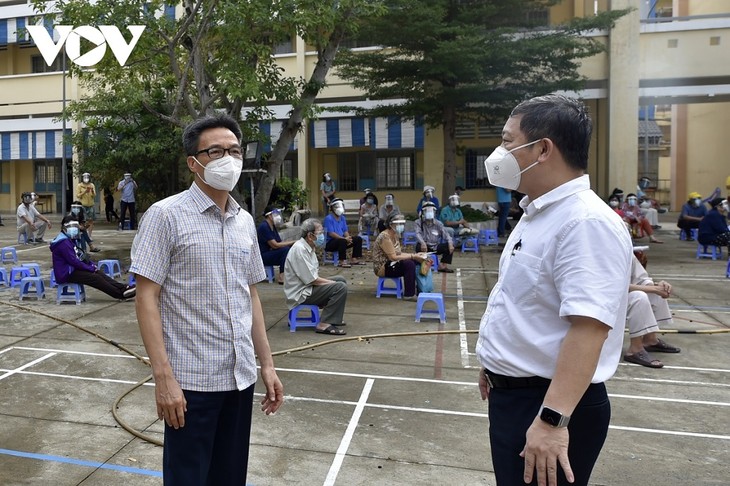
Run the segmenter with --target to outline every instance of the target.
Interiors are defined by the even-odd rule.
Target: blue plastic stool
[[[0,266],[0,286],[9,286],[8,279],[8,273],[4,266]]]
[[[265,266],[265,270],[267,277],[267,279],[268,283],[272,283],[274,281],[275,273],[274,266]]]
[[[481,229],[479,233],[479,243],[484,246],[497,245],[499,244],[498,233],[496,229]]]
[[[726,271],[726,278],[730,278],[730,254],[728,258],[728,263]]]
[[[337,266],[339,262],[339,253],[335,251],[336,252],[332,252],[324,251],[323,254],[323,265],[326,265],[327,263],[331,263],[335,266]],[[332,257],[329,257],[330,254],[332,254]]]
[[[121,277],[121,266],[119,260],[113,259],[107,259],[105,260],[100,260],[98,264],[98,268],[111,277],[114,278],[117,276]]]
[[[128,277],[128,286],[136,286],[136,279],[134,274],[132,273],[130,273]]]
[[[31,273],[30,277],[40,277],[41,275],[41,268],[40,264],[36,263],[24,263],[20,265],[23,267],[29,268],[29,269]]]
[[[55,273],[54,269],[51,269],[50,274],[50,287],[53,288],[57,287],[57,285],[58,285],[55,277]]]
[[[18,233],[18,237],[17,242],[18,244],[22,244],[27,245],[28,243],[28,237],[27,233]]]
[[[694,239],[695,240],[697,239],[698,229],[694,228],[690,229],[690,238]],[[681,229],[679,239],[682,240],[687,240],[687,233],[685,229]]]
[[[302,304],[293,308],[289,311],[288,320],[289,322],[290,332],[295,332],[297,327],[315,327],[320,321],[319,307],[315,305]],[[298,312],[303,311],[309,311],[309,317],[300,317]]]
[[[401,299],[403,290],[401,277],[392,278],[390,277],[379,277],[376,292],[376,298],[380,298],[382,294],[383,295],[395,295],[397,299]],[[385,283],[388,281],[392,281],[395,283],[395,287],[386,286]]]
[[[696,255],[696,259],[707,258],[711,258],[712,260],[716,260],[722,256],[722,248],[714,245],[703,245],[699,243],[698,244]],[[711,251],[708,251],[708,247],[709,247]]]
[[[38,276],[26,277],[21,280],[19,291],[19,300],[22,301],[26,297],[34,297],[38,300],[45,298],[45,288],[42,277]]]
[[[415,321],[420,322],[421,317],[436,317],[432,314],[438,314],[438,317],[441,323],[446,323],[446,317],[443,295],[440,293],[420,293],[417,300],[416,313]],[[437,309],[423,309],[425,302],[433,302],[437,305]]]
[[[477,236],[467,236],[462,238],[462,243],[461,250],[462,254],[466,252],[470,252],[479,253],[479,245]]]
[[[31,277],[30,269],[26,267],[14,267],[11,269],[10,276],[8,282],[10,287],[20,286],[22,279],[27,277]]]
[[[0,259],[1,263],[17,263],[18,261],[16,249],[13,247],[4,247],[0,249]]]
[[[364,234],[362,233],[359,235],[362,239],[362,248],[364,248],[370,250],[370,238],[368,234]]]
[[[79,306],[81,302],[86,300],[85,290],[83,285],[75,283],[58,284],[57,291],[56,304],[59,305],[63,302],[74,302]]]
[[[403,233],[402,240],[402,244],[403,246],[410,245],[417,245],[416,232],[406,231]]]

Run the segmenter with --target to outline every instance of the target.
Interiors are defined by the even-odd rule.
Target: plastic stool
[[[730,254],[728,258],[728,263],[726,271],[726,278],[730,278]]]
[[[28,243],[28,237],[27,233],[18,233],[18,237],[17,242],[19,244],[23,243],[21,244],[27,245]],[[22,238],[22,243],[21,241]]]
[[[337,251],[333,252],[324,251],[323,254],[323,265],[326,265],[327,263],[331,263],[335,266],[337,266],[339,262],[339,254]],[[332,254],[332,257],[329,257],[329,254]]]
[[[134,274],[132,273],[130,273],[128,277],[128,286],[136,286],[136,279]]]
[[[0,286],[7,286],[9,285],[8,280],[8,274],[6,269],[2,266],[0,266]]]
[[[55,273],[54,269],[51,269],[50,274],[50,287],[53,288],[57,287],[57,285],[58,285],[55,277]]]
[[[37,263],[24,263],[20,265],[23,267],[29,268],[29,269],[31,273],[30,277],[40,277],[41,275],[41,268],[39,264]]]
[[[696,241],[697,237],[698,229],[694,228],[690,229],[690,238],[695,239]],[[687,240],[687,233],[685,229],[681,229],[679,239],[682,240]]]
[[[462,243],[461,250],[462,254],[466,252],[470,252],[479,253],[479,245],[477,236],[467,236],[462,238]]]
[[[402,241],[402,245],[404,246],[409,245],[417,245],[416,232],[407,231],[403,233]]]
[[[697,259],[706,258],[711,258],[712,260],[716,260],[722,256],[722,248],[714,245],[703,245],[699,243],[698,244],[696,256]],[[712,250],[708,252],[708,246]]]
[[[84,285],[73,283],[65,283],[63,284],[59,284],[57,288],[57,293],[56,304],[60,305],[61,302],[65,302],[67,301],[76,303],[76,305],[80,305],[81,302],[86,300]]]
[[[8,282],[10,287],[20,286],[22,279],[27,277],[31,277],[30,269],[26,267],[12,267],[10,275]]]
[[[427,317],[435,317],[427,314],[438,314],[438,317],[441,323],[445,323],[446,321],[445,309],[443,295],[440,293],[419,293],[417,301],[415,321],[419,323],[422,316]],[[426,302],[433,302],[437,305],[437,309],[423,309],[423,307]]]
[[[370,238],[368,234],[362,234],[362,233],[359,235],[362,239],[362,248],[364,248],[370,250]]]
[[[289,322],[290,332],[295,332],[297,327],[315,327],[320,322],[319,307],[315,305],[302,304],[295,307],[289,311],[288,320]],[[309,311],[309,317],[299,317],[299,311]]]
[[[108,259],[104,260],[100,260],[98,264],[98,268],[102,270],[108,275],[113,278],[117,276],[121,276],[121,266],[119,260],[113,259]]]
[[[38,300],[45,298],[45,288],[42,277],[38,276],[26,277],[21,280],[19,291],[19,300],[22,301],[26,297],[34,297]]]
[[[496,229],[481,229],[479,233],[479,243],[484,246],[497,245],[499,244],[498,233]]]
[[[268,283],[272,283],[274,280],[275,273],[274,266],[265,266],[265,269],[267,277]]]
[[[401,277],[392,278],[390,277],[379,277],[376,292],[376,298],[380,298],[382,294],[383,295],[395,295],[397,299],[401,299],[403,290]],[[395,282],[395,287],[386,286],[385,284],[387,281],[391,281]]]
[[[2,263],[16,263],[18,262],[16,249],[13,247],[4,247],[0,249],[0,259]]]

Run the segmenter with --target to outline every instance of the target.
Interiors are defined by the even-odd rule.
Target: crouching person
[[[80,256],[84,254],[75,242],[79,238],[80,232],[79,223],[73,215],[68,215],[63,218],[61,225],[61,231],[50,243],[54,273],[57,283],[75,283],[89,286],[97,289],[116,299],[127,299],[135,296],[136,290],[134,286],[128,286],[117,281],[107,275],[103,271],[99,271],[94,263],[83,261]]]

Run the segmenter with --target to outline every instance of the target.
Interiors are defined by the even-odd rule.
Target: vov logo
[[[65,43],[66,52],[69,59],[77,65],[83,67],[95,66],[105,55],[107,45],[111,48],[112,52],[121,66],[124,66],[132,51],[136,45],[146,26],[139,25],[127,26],[128,31],[133,35],[131,40],[128,44],[117,26],[101,25],[97,27],[87,26],[76,27],[65,25],[54,26],[60,37],[59,42],[55,43],[44,25],[27,25],[27,30],[40,51],[47,65],[51,66]],[[97,46],[81,56],[81,37]]]

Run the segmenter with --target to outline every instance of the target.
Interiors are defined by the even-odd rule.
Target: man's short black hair
[[[526,100],[514,108],[510,116],[521,116],[520,129],[526,136],[528,142],[548,138],[553,142],[562,155],[569,166],[576,169],[587,170],[588,154],[592,130],[592,121],[586,107],[581,101],[561,95],[547,95]]]
[[[240,142],[242,135],[240,127],[234,118],[226,114],[218,114],[216,115],[208,116],[201,118],[195,120],[186,127],[182,136],[182,141],[185,152],[187,156],[194,155],[198,150],[198,146],[201,133],[206,130],[216,128],[228,128]]]

